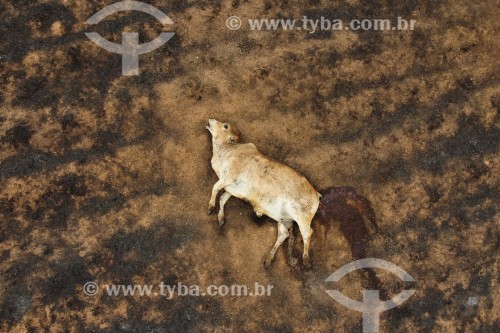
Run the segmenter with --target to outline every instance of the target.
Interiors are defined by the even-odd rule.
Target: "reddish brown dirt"
[[[399,265],[416,279],[415,284],[403,284],[392,274],[375,270],[389,297],[408,286],[418,290],[406,304],[381,315],[381,332],[498,332],[500,324],[499,259],[499,138],[500,76],[497,1],[312,1],[149,1],[175,21],[175,35],[165,46],[140,57],[140,76],[121,76],[121,57],[95,46],[83,33],[94,30],[119,43],[122,30],[140,31],[141,41],[150,41],[164,28],[149,15],[140,13],[112,15],[95,28],[85,25],[86,18],[115,1],[26,1],[0,2],[0,287],[0,332],[188,332],[213,331],[244,332],[361,332],[361,314],[335,303],[324,291],[336,287],[324,280],[338,268],[353,260],[350,246],[335,222],[323,240],[323,225],[312,224],[316,232],[311,246],[312,270],[295,270],[286,263],[285,249],[280,249],[270,270],[263,269],[262,261],[276,239],[276,224],[266,218],[256,219],[250,206],[233,198],[226,206],[226,225],[219,231],[215,217],[205,214],[211,189],[217,178],[210,166],[210,140],[204,124],[212,117],[232,123],[241,130],[245,142],[253,142],[264,153],[297,169],[319,190],[332,186],[352,186],[372,203],[380,230],[365,248],[366,256],[385,259]],[[296,31],[250,31],[247,25],[236,31],[227,30],[225,22],[230,14],[248,18],[328,17],[350,19],[407,17],[418,20],[416,31],[337,31],[312,34]],[[271,297],[215,297],[107,296],[102,291],[92,298],[81,291],[87,280],[103,284],[210,284],[273,285]],[[362,274],[349,274],[338,285],[343,294],[360,300],[364,282]],[[302,246],[299,236],[294,250],[299,254]]]

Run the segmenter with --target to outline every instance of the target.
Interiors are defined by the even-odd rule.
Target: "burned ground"
[[[337,220],[323,237],[324,226],[313,223],[312,270],[293,269],[286,262],[284,249],[278,252],[271,269],[265,270],[261,262],[276,240],[276,224],[266,218],[256,219],[250,206],[233,198],[226,206],[226,225],[218,231],[216,219],[205,214],[215,176],[210,166],[211,151],[209,134],[204,127],[209,117],[229,122],[241,130],[243,141],[255,143],[262,152],[299,170],[319,190],[334,186],[351,186],[372,204],[380,230],[363,249],[367,256],[385,259],[401,266],[417,280],[414,284],[403,283],[387,272],[375,270],[391,297],[404,288],[416,288],[416,294],[403,305],[381,315],[381,332],[498,332],[500,324],[498,276],[499,238],[498,207],[500,78],[498,24],[499,7],[495,1],[308,1],[189,1],[148,1],[173,19],[175,36],[161,48],[140,57],[140,76],[121,76],[121,57],[95,45],[83,34],[94,29],[111,41],[120,42],[121,31],[139,31],[141,43],[155,38],[164,27],[145,13],[122,13],[111,16],[93,28],[84,23],[91,15],[114,1],[42,1],[1,2],[0,8],[0,178],[0,331],[23,332],[57,331],[64,332],[276,331],[361,332],[361,314],[337,304],[325,291],[337,287],[350,298],[360,299],[364,284],[363,273],[347,275],[337,286],[324,281],[330,274],[354,258]],[[130,284],[239,285],[273,284],[271,297],[215,297],[107,296],[102,290],[94,297],[84,295],[82,287],[88,280],[103,284]],[[325,31],[312,34],[302,31],[252,31],[244,21],[249,18],[303,18],[355,19],[401,17],[418,20],[415,31]],[[226,27],[226,19],[233,14],[244,19],[242,28],[233,32]],[[302,245],[298,236],[295,252],[299,255]]]

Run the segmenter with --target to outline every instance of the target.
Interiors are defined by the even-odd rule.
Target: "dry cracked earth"
[[[205,127],[208,117],[226,121],[240,129],[244,142],[253,142],[264,154],[288,164],[306,176],[318,191],[333,186],[350,186],[371,202],[380,231],[367,230],[364,256],[384,259],[401,267],[417,281],[402,283],[394,274],[378,269],[374,270],[388,299],[409,287],[417,291],[407,302],[380,315],[380,332],[500,332],[499,252],[500,88],[499,2],[495,1],[314,0],[146,1],[166,13],[176,24],[165,27],[145,12],[121,12],[110,16],[94,27],[84,24],[89,17],[114,1],[1,0],[0,4],[0,252],[0,332],[362,332],[362,313],[343,307],[325,292],[336,288],[352,299],[362,300],[362,289],[368,289],[365,272],[351,273],[335,284],[324,280],[337,269],[356,259],[337,216],[326,226],[313,221],[312,269],[294,268],[286,262],[285,244],[268,270],[261,262],[276,240],[276,223],[266,218],[256,218],[250,205],[232,198],[226,206],[226,224],[219,230],[215,217],[205,213],[212,186],[218,180],[210,165],[211,141]],[[253,18],[303,18],[317,19],[416,19],[414,31],[251,31],[246,20]],[[103,285],[156,284],[178,285],[273,285],[271,296],[108,296]],[[168,30],[176,32],[173,38],[157,50],[140,56],[140,75],[121,76],[121,57],[96,46],[84,34],[92,30],[119,44],[122,31],[139,32],[141,44]],[[233,14],[244,19],[240,30],[228,30],[225,20]],[[94,297],[84,294],[83,285],[94,280],[101,288]],[[302,241],[298,235],[294,250],[300,256]]]

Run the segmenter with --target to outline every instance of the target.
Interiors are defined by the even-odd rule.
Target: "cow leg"
[[[214,185],[213,187],[211,196],[208,207],[208,214],[210,215],[214,212],[215,208],[215,203],[216,197],[219,191],[225,187],[225,185],[222,180],[218,180]]]
[[[289,235],[287,227],[283,224],[282,223],[278,223],[278,236],[275,244],[265,260],[264,265],[267,269],[269,267],[271,263],[274,258],[276,252],[279,247]]]
[[[309,251],[310,242],[310,238],[313,232],[313,231],[310,226],[310,223],[298,223],[299,227],[303,240],[304,244],[303,259],[303,264],[305,268],[309,268],[310,266]]]
[[[220,200],[220,205],[218,215],[219,228],[220,226],[221,228],[225,221],[224,220],[224,207],[227,201],[231,198],[231,194],[227,192],[225,192],[221,195]]]

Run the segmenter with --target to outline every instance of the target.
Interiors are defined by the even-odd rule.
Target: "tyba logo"
[[[122,44],[116,44],[105,39],[96,32],[88,32],[84,34],[92,41],[99,46],[111,52],[122,55],[122,75],[139,75],[139,55],[153,51],[163,45],[174,36],[174,32],[163,32],[156,39],[144,44],[139,44],[139,36],[137,32],[122,32]],[[172,20],[161,11],[151,5],[135,1],[123,1],[103,8],[88,19],[85,24],[97,24],[102,20],[108,16],[121,11],[134,10],[150,14],[163,24],[175,24]]]
[[[379,319],[381,313],[400,305],[410,298],[414,294],[415,290],[409,290],[404,290],[390,300],[380,301],[379,290],[363,290],[363,300],[362,302],[348,298],[337,290],[328,290],[326,291],[331,297],[344,306],[357,311],[362,312],[363,318],[363,333],[375,333],[379,332]],[[325,280],[327,282],[337,282],[346,275],[358,269],[371,268],[377,268],[386,270],[398,276],[402,281],[411,282],[416,281],[408,273],[398,266],[390,262],[381,259],[373,258],[367,258],[358,260],[345,265],[336,271]]]

